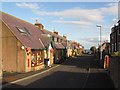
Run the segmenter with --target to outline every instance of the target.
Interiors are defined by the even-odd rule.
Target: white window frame
[[[120,43],[119,41],[118,47],[118,51],[120,51]]]
[[[118,31],[118,35],[120,35],[119,27],[117,33]]]
[[[114,50],[114,44],[112,44],[112,54]]]
[[[116,42],[114,46],[115,46],[115,52],[116,50]]]

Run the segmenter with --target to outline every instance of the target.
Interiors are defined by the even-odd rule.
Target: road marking
[[[20,79],[16,80],[6,84],[5,84],[1,86],[4,87],[11,85],[11,84],[19,82],[25,80],[29,79],[42,74],[47,72],[61,65],[56,65],[58,66],[55,66],[49,69],[36,74],[34,74],[30,76]]]
[[[84,89],[88,80],[90,73],[90,69],[89,67],[86,79],[83,85],[82,90]]]

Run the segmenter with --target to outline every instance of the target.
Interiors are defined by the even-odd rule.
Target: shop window
[[[41,52],[33,52],[34,54],[32,56],[32,66],[39,66],[41,62],[43,62],[42,58],[41,54],[42,56]]]
[[[35,66],[36,60],[35,62],[36,59],[35,54],[32,54],[31,59],[32,57],[31,63],[33,68]]]
[[[41,52],[39,53],[37,53],[37,65],[39,65],[42,61],[43,63],[41,56]]]

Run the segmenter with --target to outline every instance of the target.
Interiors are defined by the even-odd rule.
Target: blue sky
[[[33,24],[34,24],[36,19],[38,19],[39,23],[42,23],[46,29],[50,31],[54,31],[54,30],[58,31],[60,35],[66,35],[69,40],[74,40],[82,44],[85,48],[89,49],[93,45],[97,47],[99,42],[99,28],[96,27],[96,24],[98,24],[102,25],[102,39],[103,41],[108,40],[109,42],[110,30],[111,26],[113,26],[113,24],[117,22],[118,8],[118,3],[108,2],[2,2],[2,11],[17,17]]]

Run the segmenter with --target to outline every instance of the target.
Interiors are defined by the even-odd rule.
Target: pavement
[[[47,67],[43,69],[35,71],[33,71],[22,73],[14,73],[10,72],[12,73],[8,72],[3,72],[2,83],[2,85],[4,85],[8,83],[13,82],[17,80],[22,79],[28,77],[32,75],[37,75],[39,73],[45,72],[50,69],[54,68],[58,66],[57,64],[53,64],[51,67]]]
[[[71,88],[75,87],[76,88],[110,88],[114,88],[113,84],[110,79],[109,76],[103,68],[100,68],[100,64],[96,58],[95,60],[93,56],[83,56],[79,57],[70,58],[64,62],[63,62],[60,64],[55,64],[51,67],[48,67],[44,69],[36,71],[33,71],[25,73],[5,73],[4,72],[2,81],[3,87],[5,86],[12,87],[16,87],[16,88],[20,87],[24,87],[33,88],[33,87],[38,88],[43,87],[41,88],[52,87],[57,87],[63,88],[61,87]],[[37,76],[36,78],[32,78],[30,77],[35,77],[33,76]],[[23,79],[24,81],[24,82],[22,81]],[[44,73],[47,72],[49,73]],[[63,82],[64,80],[64,84]],[[42,74],[44,75],[41,75]],[[44,77],[41,77],[42,76]]]

